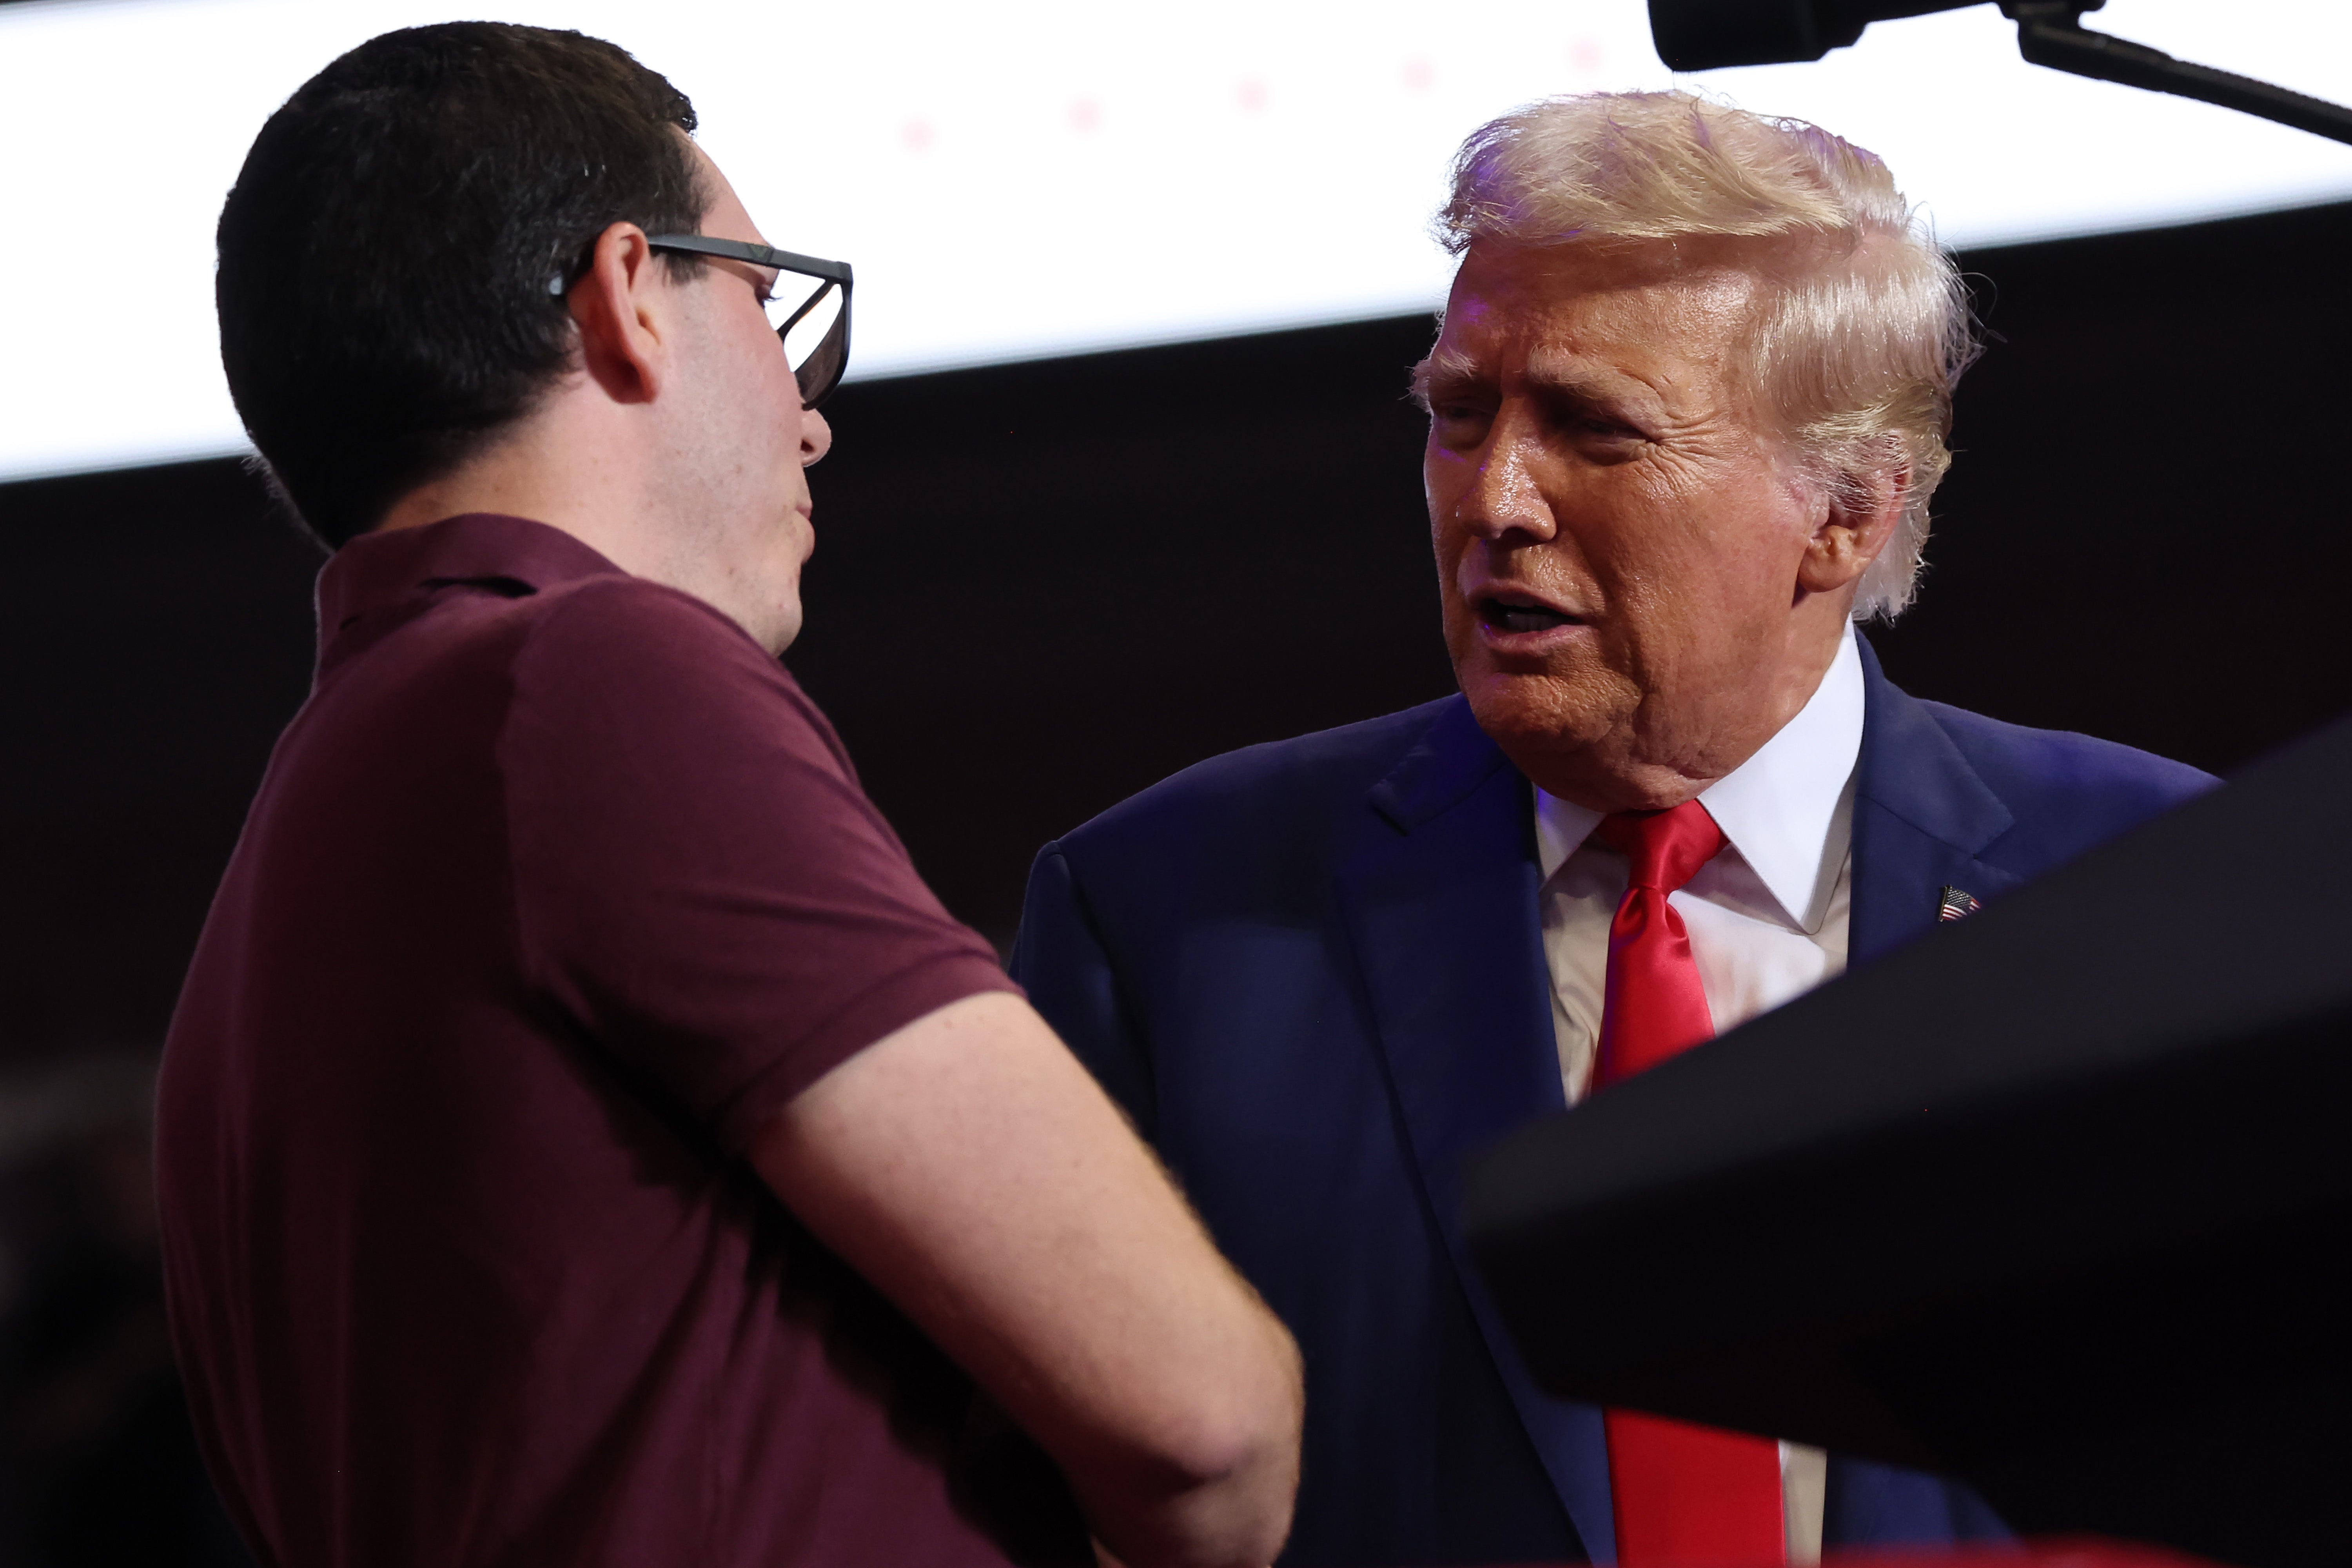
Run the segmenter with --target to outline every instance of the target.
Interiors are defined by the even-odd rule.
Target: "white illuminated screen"
[[[1404,312],[1440,301],[1451,265],[1428,236],[1452,150],[1479,122],[1544,94],[1666,86],[1640,0],[1482,0],[1475,5],[1293,0],[1013,0],[889,4],[884,0],[519,0],[487,9],[505,20],[577,28],[620,42],[692,96],[710,150],[773,243],[857,267],[855,378]],[[0,7],[0,289],[15,322],[0,386],[0,479],[246,450],[219,368],[211,293],[213,223],[247,147],[268,112],[326,61],[380,30],[484,11],[395,0],[39,0]],[[2032,68],[2018,60],[2012,26],[1987,5],[1874,27],[1820,64],[1711,72],[1681,80],[1746,108],[1811,120],[1883,154],[1948,243],[1963,246],[2100,231],[2352,196],[2352,148],[2207,105]],[[2352,101],[2352,6],[2338,0],[2111,0],[2093,26],[2336,101]]]

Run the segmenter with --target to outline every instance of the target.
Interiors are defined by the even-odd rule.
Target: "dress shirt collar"
[[[1864,684],[1856,638],[1850,623],[1827,673],[1803,708],[1740,766],[1700,794],[1698,798],[1795,927],[1810,932],[1820,929],[1852,834],[1847,795],[1861,748],[1864,712]],[[1537,790],[1537,837],[1541,874],[1547,880],[1591,833],[1601,815]]]
[[[576,537],[545,524],[513,516],[477,512],[452,517],[421,527],[363,534],[343,544],[323,568],[316,588],[321,657],[344,631],[437,584],[462,581],[503,580],[532,592],[581,577],[620,573],[621,569]]]

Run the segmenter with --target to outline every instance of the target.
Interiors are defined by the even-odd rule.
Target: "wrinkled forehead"
[[[1496,374],[1534,358],[1678,358],[1704,363],[1743,358],[1765,286],[1763,258],[1747,249],[1706,239],[1530,247],[1472,246],[1455,274],[1433,360],[1462,370],[1474,362]]]

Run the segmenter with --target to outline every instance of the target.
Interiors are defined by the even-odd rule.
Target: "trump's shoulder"
[[[2076,732],[2026,727],[1941,703],[1922,701],[1919,705],[1987,787],[2003,802],[2017,822],[2012,832],[2023,840],[2098,838],[2154,816],[2216,786],[2220,780],[2198,768],[2133,747]]]
[[[1096,854],[1146,850],[1180,854],[1194,852],[1207,840],[1321,841],[1341,822],[1370,812],[1368,796],[1463,699],[1454,696],[1364,721],[1224,752],[1187,768],[1112,807],[1056,841],[1059,848]]]

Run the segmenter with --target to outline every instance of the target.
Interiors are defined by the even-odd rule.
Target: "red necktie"
[[[1604,1412],[1619,1565],[1625,1568],[1755,1568],[1786,1563],[1779,1445],[1769,1440],[1613,1408]],[[1597,834],[1629,858],[1629,886],[1612,921],[1594,1085],[1601,1089],[1713,1037],[1713,1022],[1685,925],[1668,898],[1722,848],[1725,837],[1695,799],[1667,811],[1618,814],[1602,819]]]

